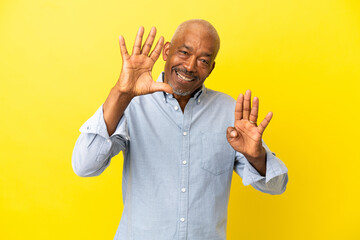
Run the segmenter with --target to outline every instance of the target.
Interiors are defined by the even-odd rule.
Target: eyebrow
[[[178,48],[185,48],[190,51],[193,51],[193,48],[189,46],[188,46],[185,44],[182,45]],[[202,55],[207,57],[211,57],[213,54],[205,52],[206,53],[202,53]]]
[[[177,48],[181,49],[179,48],[185,48],[190,51],[193,51],[193,48],[189,46],[188,46],[185,44],[182,45]]]

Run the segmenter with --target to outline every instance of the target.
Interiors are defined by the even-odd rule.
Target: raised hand
[[[228,127],[227,132],[227,139],[231,146],[237,151],[243,154],[252,165],[264,176],[266,169],[265,162],[265,158],[266,152],[262,145],[262,137],[263,133],[270,121],[272,117],[272,112],[269,112],[264,119],[258,126],[257,123],[259,103],[259,99],[256,97],[254,97],[252,107],[251,106],[251,91],[247,90],[244,97],[244,94],[240,94],[237,100],[235,108],[235,118],[234,127]]]
[[[123,63],[119,79],[111,90],[103,106],[103,114],[108,133],[110,137],[115,131],[120,119],[128,105],[135,96],[156,92],[154,91],[164,91],[169,93],[173,93],[172,89],[167,83],[154,82],[151,75],[152,69],[160,54],[164,43],[164,38],[160,37],[153,51],[150,53],[156,33],[156,29],[153,27],[143,45],[142,47],[141,45],[144,32],[144,28],[140,26],[134,45],[132,55],[129,55],[126,47],[124,38],[120,35],[119,42]]]
[[[145,94],[152,93],[156,91],[164,91],[172,94],[172,89],[167,83],[162,83],[154,82],[152,78],[152,69],[160,54],[164,43],[164,38],[160,37],[153,51],[150,53],[156,34],[156,27],[152,28],[142,47],[141,45],[144,32],[144,28],[140,27],[137,34],[133,48],[132,55],[129,55],[126,46],[124,38],[120,35],[119,40],[119,44],[123,63],[121,73],[118,81],[115,86],[121,93],[125,93],[132,97]]]

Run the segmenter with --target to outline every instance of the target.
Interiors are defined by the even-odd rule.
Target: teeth
[[[178,77],[185,81],[189,81],[188,82],[193,80],[194,79],[188,78],[186,77],[179,73],[180,72],[175,71]]]

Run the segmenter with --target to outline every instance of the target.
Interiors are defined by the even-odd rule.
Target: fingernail
[[[237,132],[235,131],[231,131],[230,135],[233,137],[236,137],[237,136]]]

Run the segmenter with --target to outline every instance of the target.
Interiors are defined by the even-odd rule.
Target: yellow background
[[[118,42],[118,35],[123,34],[130,50],[139,25],[144,25],[147,34],[151,26],[156,26],[159,33],[169,40],[178,24],[190,18],[204,18],[213,23],[221,36],[221,47],[215,70],[206,82],[207,87],[225,92],[235,97],[249,88],[259,97],[262,117],[269,111],[274,111],[274,117],[265,133],[264,139],[272,150],[285,162],[289,170],[289,181],[287,191],[281,196],[266,195],[244,186],[238,176],[234,175],[229,206],[228,239],[360,239],[359,121],[360,39],[360,2],[355,0],[267,0],[246,0],[218,1],[212,0],[156,1],[20,0],[1,0],[0,5],[0,195],[0,239],[113,239],[122,211],[121,189],[122,155],[115,157],[110,166],[101,176],[94,178],[80,178],[73,173],[71,165],[72,150],[79,133],[78,129],[104,101],[110,89],[116,83],[121,64]],[[159,58],[152,75],[157,78],[165,63]]]

